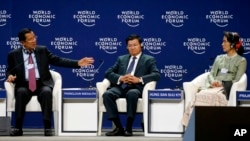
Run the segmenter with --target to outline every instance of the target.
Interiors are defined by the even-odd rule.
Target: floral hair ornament
[[[242,41],[240,39],[237,43],[236,45],[235,43],[235,48],[238,49],[242,46]]]

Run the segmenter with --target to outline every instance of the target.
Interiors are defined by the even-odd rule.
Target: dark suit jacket
[[[145,84],[151,81],[158,81],[160,78],[160,74],[158,69],[156,65],[156,61],[154,57],[147,55],[142,53],[138,61],[138,63],[136,67],[134,76],[142,78],[144,83]],[[108,69],[105,73],[105,77],[109,80],[110,80],[112,85],[117,85],[118,80],[120,76],[125,74],[127,69],[128,63],[129,65],[129,60],[131,56],[128,54],[126,55],[119,56],[117,60],[113,66]],[[145,85],[139,84],[139,83],[134,86],[138,88],[138,89],[142,91],[144,86]]]
[[[78,65],[78,61],[60,57],[52,54],[45,46],[37,46],[35,50],[34,51],[37,63],[38,69],[40,75],[40,79],[43,84],[48,86],[53,87],[54,85],[51,75],[49,71],[49,64],[53,65],[58,66],[75,68],[79,67]],[[25,83],[26,85],[25,75],[25,71],[23,53],[23,49],[21,46],[20,48],[10,51],[8,55],[8,60],[7,77],[9,74],[16,75],[16,79],[14,83],[16,83],[16,87],[24,86]]]

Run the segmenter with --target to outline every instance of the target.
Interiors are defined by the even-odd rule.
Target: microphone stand
[[[100,64],[97,68],[93,75],[93,77],[89,82],[89,88],[94,88],[92,85],[92,81],[93,81],[96,73],[100,71],[99,70],[104,63],[104,60],[100,60]]]

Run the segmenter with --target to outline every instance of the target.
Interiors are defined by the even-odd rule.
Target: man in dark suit
[[[92,64],[95,60],[91,57],[86,57],[79,60],[75,60],[64,58],[54,55],[44,46],[37,46],[37,39],[35,34],[32,30],[28,28],[24,28],[19,32],[18,36],[20,41],[22,45],[20,48],[10,51],[8,55],[7,81],[15,83],[15,97],[16,101],[15,106],[15,127],[12,131],[10,135],[13,136],[22,136],[23,134],[22,128],[25,112],[25,108],[27,104],[30,100],[33,95],[38,95],[38,100],[41,106],[43,116],[44,128],[44,136],[52,136],[51,124],[52,110],[52,90],[54,85],[49,69],[50,64],[57,66],[76,68],[83,66]],[[29,87],[31,75],[28,71],[33,69],[34,79],[34,86],[31,90]],[[30,64],[30,59],[32,60]]]
[[[142,92],[145,84],[151,81],[158,81],[160,78],[160,74],[158,69],[156,65],[156,61],[154,57],[147,55],[142,53],[142,40],[140,36],[133,34],[126,38],[126,43],[129,54],[119,56],[117,60],[113,66],[108,69],[105,73],[105,77],[111,82],[111,88],[106,91],[103,96],[103,101],[108,114],[108,119],[114,122],[116,128],[112,131],[106,133],[106,136],[118,136],[122,135],[127,136],[131,136],[133,135],[132,131],[132,127],[134,120],[136,112],[138,99],[142,97]],[[122,97],[126,97],[127,105],[127,119],[125,131],[119,118],[119,114],[117,108],[116,99]]]

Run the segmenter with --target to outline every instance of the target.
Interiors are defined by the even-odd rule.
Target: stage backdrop
[[[125,42],[125,38],[132,33],[139,34],[143,39],[143,52],[155,57],[161,74],[161,80],[157,83],[157,88],[181,88],[184,81],[189,81],[200,74],[210,70],[212,64],[216,56],[223,53],[222,46],[223,31],[236,31],[240,33],[246,51],[245,56],[249,61],[250,55],[250,22],[249,15],[250,11],[247,0],[241,0],[237,1],[233,0],[224,1],[212,0],[203,1],[193,0],[139,0],[110,0],[106,1],[100,0],[45,0],[41,1],[35,0],[7,0],[1,1],[0,10],[0,83],[0,88],[3,88],[3,83],[6,78],[5,74],[7,65],[7,54],[9,51],[20,47],[17,34],[20,29],[26,27],[32,28],[38,37],[38,44],[46,45],[52,53],[64,57],[79,59],[86,56],[94,57],[95,61],[94,65],[78,69],[66,68],[51,66],[51,68],[61,73],[63,77],[63,88],[80,87],[89,87],[91,81],[95,87],[95,82],[103,80],[105,70],[113,64],[118,56],[127,53]],[[101,62],[105,62],[99,70],[97,69]]]

